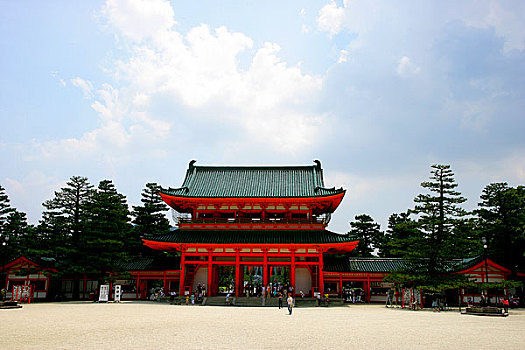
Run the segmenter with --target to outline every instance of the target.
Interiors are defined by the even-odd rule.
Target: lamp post
[[[9,259],[8,249],[9,235],[6,235],[3,240],[2,245],[2,250],[4,254],[4,258],[2,264],[2,284],[0,288],[1,289],[7,288],[7,275],[5,269],[5,265],[8,263]]]
[[[485,274],[485,281],[488,285],[489,280],[488,277],[488,273],[487,254],[487,248],[488,248],[487,244],[487,240],[485,236],[482,237],[483,249],[484,256]],[[487,289],[487,301],[490,306],[490,299],[488,291],[488,286]]]

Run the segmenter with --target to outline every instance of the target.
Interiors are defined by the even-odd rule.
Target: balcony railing
[[[179,217],[178,220],[179,224],[250,224],[254,225],[261,224],[327,224],[326,218],[322,217],[316,217],[308,219],[306,218],[266,218],[264,221],[260,218],[189,218]]]

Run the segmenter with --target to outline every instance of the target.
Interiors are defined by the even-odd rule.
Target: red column
[[[212,249],[208,249],[208,280],[206,290],[208,295],[212,296],[212,253],[213,249],[211,248]]]
[[[370,276],[367,276],[367,288],[366,292],[367,298],[367,302],[371,303],[370,302]]]
[[[235,250],[236,254],[236,262],[235,266],[236,270],[235,279],[235,296],[238,297],[239,297],[240,293],[239,288],[240,290],[240,257],[239,252],[240,254],[240,249],[236,248]]]
[[[318,249],[319,253],[319,292],[324,293],[324,276],[323,272],[324,264],[323,257],[323,253],[322,249]]]
[[[180,278],[179,287],[180,291],[179,295],[182,296],[184,296],[184,291],[185,267],[185,249],[181,249],[181,267]]]
[[[264,255],[263,256],[263,283],[264,287],[267,287],[268,285],[268,269],[267,258],[268,249],[264,248],[265,249],[262,249]]]
[[[291,254],[291,266],[290,277],[291,281],[290,282],[293,288],[294,294],[296,294],[296,290],[295,285],[296,285],[295,280],[295,250],[293,247],[291,250],[290,248]]]
[[[140,277],[139,279],[140,273],[137,274],[136,291],[136,300],[140,299],[139,298],[140,281]]]

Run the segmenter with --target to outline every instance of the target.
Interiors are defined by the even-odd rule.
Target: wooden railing
[[[315,217],[310,219],[296,218],[267,218],[263,220],[259,218],[185,218],[179,217],[179,224],[325,224],[325,218],[319,217]]]

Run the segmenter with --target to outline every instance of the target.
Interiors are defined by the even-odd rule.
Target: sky
[[[333,0],[301,1],[170,1],[156,0],[58,1],[0,1],[0,181],[15,208],[28,214],[29,223],[39,223],[44,203],[74,175],[86,176],[96,186],[102,179],[113,179],[118,191],[127,196],[129,205],[140,205],[140,193],[148,181],[167,187],[181,186],[189,161],[195,159],[198,165],[312,165],[315,158],[321,160],[326,187],[346,188],[346,197],[333,216],[328,229],[345,234],[355,216],[364,213],[373,217],[385,230],[389,215],[412,209],[414,196],[426,191],[419,185],[430,177],[431,164],[451,164],[459,190],[468,200],[463,208],[474,209],[486,184],[503,181],[512,186],[525,184],[525,1],[476,0],[452,1]]]

